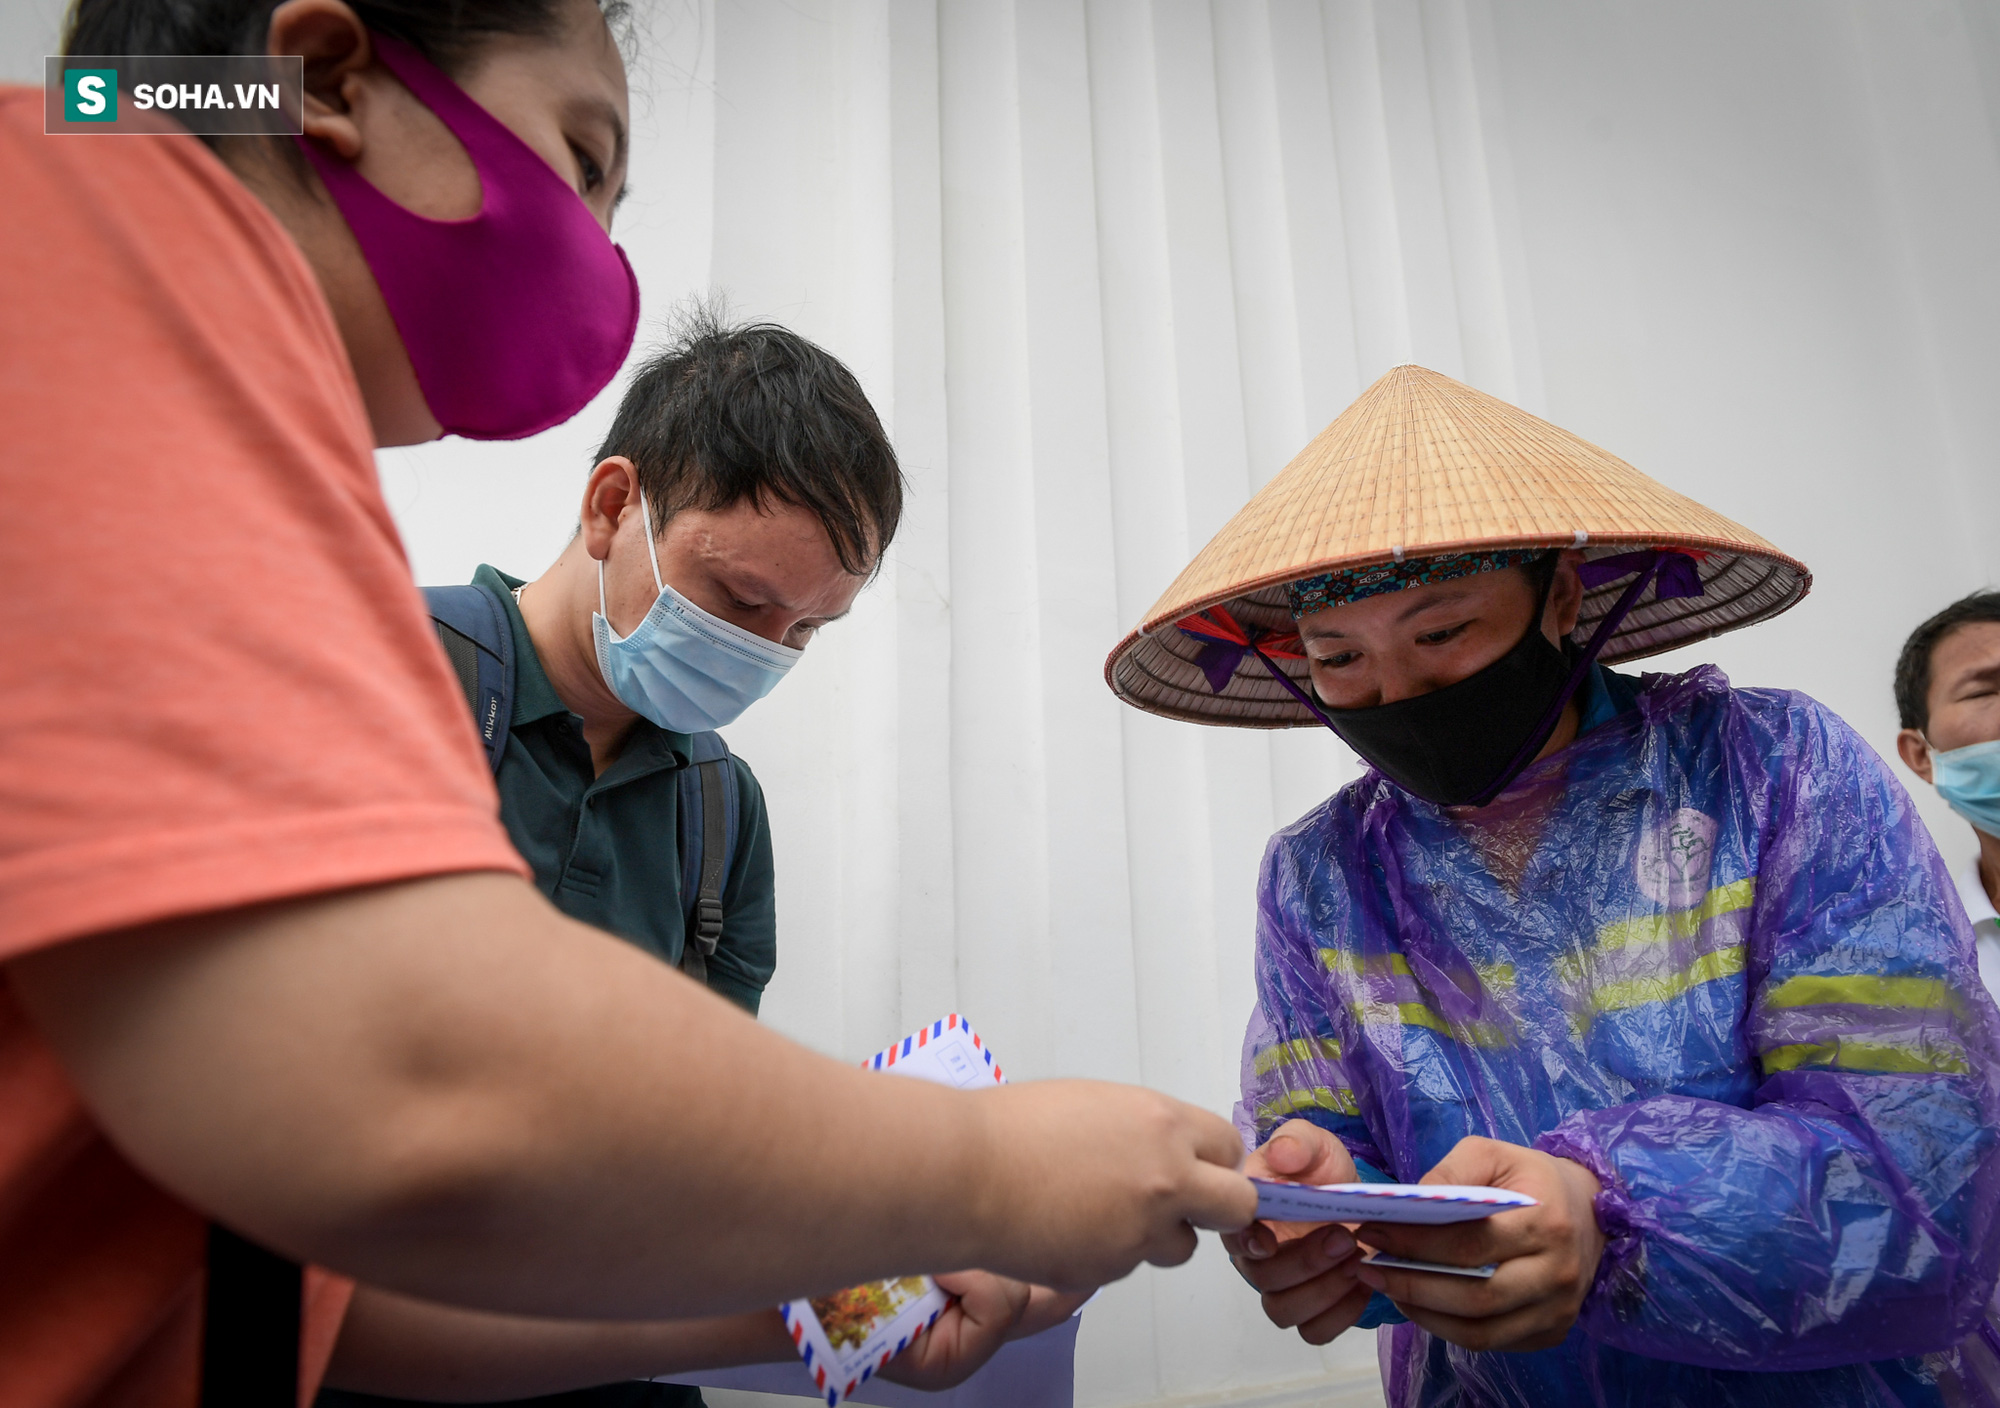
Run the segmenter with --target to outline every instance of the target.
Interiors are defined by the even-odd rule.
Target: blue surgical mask
[[[1934,784],[1938,792],[1955,811],[1983,833],[2000,838],[2000,739],[1941,752],[1932,750]]]
[[[713,730],[733,722],[753,703],[767,695],[801,657],[802,651],[780,645],[711,615],[676,592],[660,576],[649,510],[640,496],[645,535],[658,595],[653,607],[629,636],[618,638],[606,618],[602,560],[598,565],[601,610],[592,616],[597,658],[605,683],[622,703],[661,728],[683,733]]]

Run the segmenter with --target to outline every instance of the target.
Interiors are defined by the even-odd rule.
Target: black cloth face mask
[[[1561,717],[1561,704],[1575,688],[1571,677],[1590,667],[1549,641],[1541,628],[1551,585],[1545,583],[1525,633],[1503,656],[1466,678],[1427,693],[1373,707],[1325,710],[1323,718],[1361,757],[1406,790],[1438,805],[1486,804],[1539,752]]]
[[[1699,597],[1705,593],[1694,553],[1663,546],[1581,563],[1577,573],[1586,589],[1638,573],[1580,652],[1551,644],[1540,628],[1554,579],[1544,585],[1526,631],[1507,654],[1468,678],[1423,695],[1365,709],[1329,710],[1295,683],[1252,637],[1240,647],[1260,660],[1273,679],[1373,766],[1410,793],[1439,805],[1486,805],[1532,763],[1604,647],[1648,586],[1656,583],[1656,599]]]

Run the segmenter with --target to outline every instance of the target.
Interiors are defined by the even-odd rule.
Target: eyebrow
[[[1393,618],[1393,623],[1400,625],[1425,612],[1439,607],[1456,604],[1465,600],[1471,593],[1465,589],[1455,589],[1442,592],[1411,604]],[[1301,633],[1301,639],[1345,638],[1347,633],[1335,628],[1322,626]]]
[[[1947,688],[1954,690],[1970,683],[1990,681],[2000,681],[2000,660],[1995,660],[1952,676],[1947,683]]]
[[[740,587],[750,588],[768,604],[789,610],[789,605],[778,599],[779,595],[766,580],[751,571],[743,571],[725,578],[720,572],[714,575],[733,593]],[[802,618],[802,622],[815,622],[826,624],[842,619],[850,613],[852,606],[838,613],[827,616],[807,616]]]

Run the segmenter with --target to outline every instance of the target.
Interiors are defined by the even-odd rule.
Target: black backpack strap
[[[714,731],[691,735],[690,763],[680,774],[678,803],[684,933],[680,968],[696,981],[706,981],[708,959],[713,955],[724,929],[723,891],[732,859],[739,807],[738,782],[726,743]]]
[[[442,645],[465,694],[493,770],[497,772],[504,754],[513,704],[515,671],[513,631],[504,606],[487,589],[474,585],[423,588],[428,607]]]
[[[200,1408],[296,1408],[299,1389],[299,1353],[303,1299],[301,1266],[245,1239],[219,1224],[209,1225],[200,1394]]]

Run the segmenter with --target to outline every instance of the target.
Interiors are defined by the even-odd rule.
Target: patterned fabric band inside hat
[[[1512,549],[1478,553],[1454,554],[1367,565],[1320,574],[1288,583],[1286,590],[1293,619],[1410,586],[1452,580],[1500,568],[1531,564],[1548,555],[1551,549]]]

